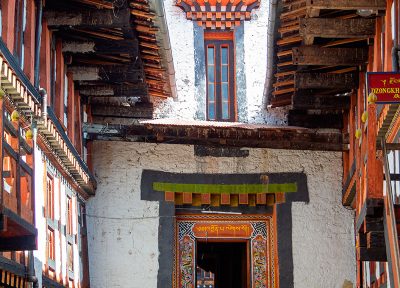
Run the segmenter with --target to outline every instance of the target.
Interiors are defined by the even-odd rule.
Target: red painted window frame
[[[206,31],[204,35],[206,80],[206,119],[210,121],[222,121],[231,122],[236,121],[237,117],[236,112],[235,74],[235,56],[234,49],[233,32],[212,32]],[[223,48],[228,48],[228,109],[229,109],[227,118],[223,117],[222,96],[222,58],[221,56]],[[209,81],[208,70],[209,66],[214,66],[214,110],[214,118],[210,117],[210,107],[209,86],[210,82]],[[214,64],[208,64],[208,48],[214,48]]]

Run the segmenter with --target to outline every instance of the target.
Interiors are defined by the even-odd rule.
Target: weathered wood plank
[[[107,116],[111,117],[130,118],[144,118],[148,119],[152,118],[153,114],[153,105],[150,103],[138,103],[132,107],[128,107],[122,106],[116,107],[100,105],[95,105],[91,106],[92,116]]]
[[[386,248],[369,248],[369,249],[365,247],[357,247],[356,250],[356,256],[357,260],[362,261],[387,261],[386,250]]]
[[[88,96],[101,96],[108,97],[112,96],[117,97],[128,97],[138,95],[145,95],[145,87],[142,83],[135,85],[112,85],[102,84],[94,85],[90,85],[89,86],[87,82],[85,85],[79,85],[79,91],[81,95]]]
[[[334,0],[336,1],[328,0],[307,0],[307,7],[315,9],[324,9],[347,10],[367,9],[378,10],[384,10],[386,7],[386,0]]]
[[[138,43],[136,39],[129,39],[131,40],[103,41],[64,41],[62,50],[64,53],[77,54],[93,53],[100,54],[122,54],[138,55],[139,51],[138,47]]]
[[[131,66],[116,65],[114,66],[106,65],[108,66],[73,66],[68,69],[68,71],[73,73],[73,79],[76,81],[98,81],[100,80],[105,81],[109,81],[117,83],[130,82],[142,82],[143,76],[143,72],[139,69],[132,68]]]
[[[350,107],[350,96],[318,96],[310,94],[311,95],[305,95],[297,96],[296,93],[293,97],[292,102],[293,109],[307,110],[311,109],[324,110],[348,110]]]
[[[298,65],[315,65],[332,66],[341,65],[346,66],[361,65],[366,63],[368,59],[368,49],[362,48],[324,48],[320,47],[313,45],[315,46],[303,46],[297,47],[292,49],[293,53],[293,64]]]
[[[206,145],[222,147],[244,147],[267,148],[333,151],[343,151],[348,149],[348,135],[332,130],[327,131],[294,127],[288,127],[280,128],[256,125],[252,130],[248,125],[246,128],[240,127],[233,128],[233,127],[204,126],[198,127],[191,123],[180,125],[176,121],[174,125],[168,124],[157,124],[150,120],[148,124],[126,125],[104,125],[88,124],[84,125],[84,130],[90,139],[114,140],[155,142],[158,143]]]
[[[375,31],[375,19],[368,19],[362,18],[350,19],[328,18],[301,18],[300,21],[300,28],[299,32],[302,37],[311,37],[334,38],[361,38],[374,37]]]
[[[358,78],[356,74],[351,73],[343,74],[321,73],[295,73],[295,88],[298,89],[345,89],[343,90],[350,89],[356,89],[358,86]]]
[[[307,111],[297,110],[290,110],[288,116],[288,125],[292,126],[296,126],[310,128],[328,128],[343,129],[343,118],[342,114],[335,114],[331,113],[327,114],[308,114]]]
[[[367,248],[380,247],[385,247],[385,239],[384,232],[379,232],[373,231],[367,233]]]
[[[55,28],[63,26],[74,27],[80,26],[85,27],[107,27],[111,28],[120,27],[130,27],[130,18],[131,14],[129,8],[126,9],[121,9],[115,14],[115,10],[103,9],[89,9],[77,11],[72,10],[68,11],[62,10],[47,10],[44,12],[44,16],[47,20],[47,23],[50,28]]]

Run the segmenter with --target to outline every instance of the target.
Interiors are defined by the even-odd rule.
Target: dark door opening
[[[196,267],[197,271],[196,286],[198,288],[244,288],[248,287],[248,279],[247,274],[248,270],[247,261],[247,242],[197,242]]]

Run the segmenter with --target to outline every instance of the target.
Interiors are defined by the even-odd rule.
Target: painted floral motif
[[[194,288],[194,249],[194,241],[188,236],[184,236],[182,240],[179,242],[180,252],[180,256],[179,254],[180,259],[179,263],[180,267],[180,288]]]
[[[253,288],[267,288],[267,269],[266,265],[267,261],[266,251],[267,245],[266,241],[261,235],[257,235],[252,241],[253,275]]]

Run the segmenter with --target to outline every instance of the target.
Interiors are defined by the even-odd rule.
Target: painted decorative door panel
[[[249,270],[250,288],[262,288],[277,287],[276,282],[275,271],[277,268],[277,257],[276,253],[273,216],[253,216],[231,215],[227,216],[217,215],[188,215],[177,217],[176,227],[174,283],[174,288],[196,288],[196,246],[198,241],[216,241],[220,242],[229,241],[249,241]]]

